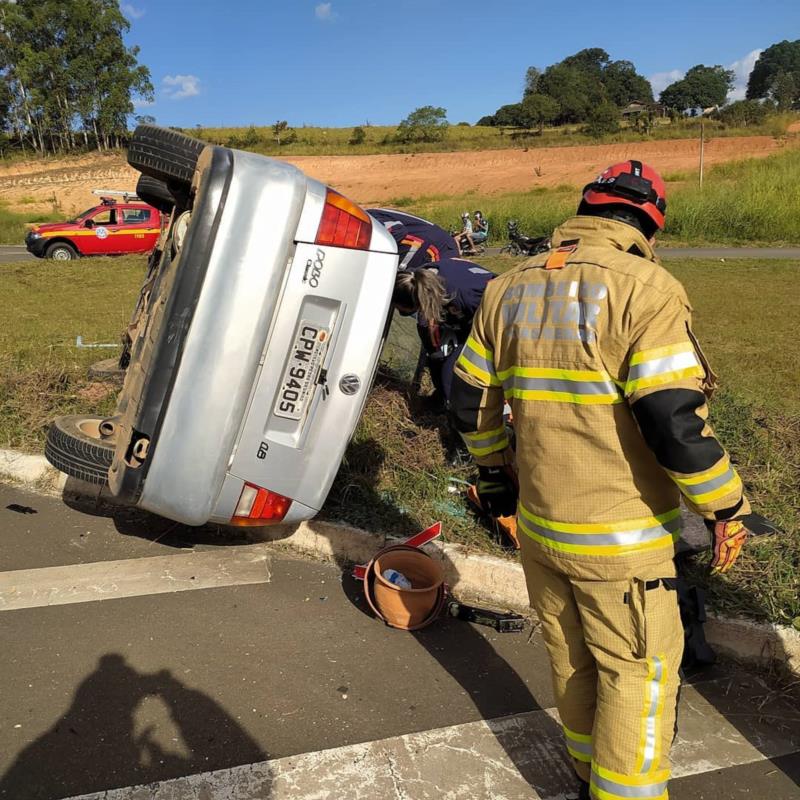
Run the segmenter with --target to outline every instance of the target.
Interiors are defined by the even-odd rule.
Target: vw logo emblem
[[[359,378],[353,374],[346,374],[340,379],[339,386],[340,390],[346,395],[354,395],[359,391],[361,383]]]

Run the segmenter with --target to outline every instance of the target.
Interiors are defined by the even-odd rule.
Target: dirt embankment
[[[673,140],[587,146],[498,150],[404,155],[336,156],[301,156],[286,159],[310,175],[334,187],[362,204],[385,203],[395,198],[440,195],[458,195],[468,192],[491,194],[527,190],[537,186],[582,185],[590,180],[606,165],[631,158],[646,161],[667,176],[696,170],[699,163],[699,143],[695,140]],[[96,202],[91,189],[135,189],[137,173],[128,166],[120,154],[96,154],[58,160],[35,160],[0,166],[0,198],[15,211],[35,213],[52,210],[54,201],[65,215],[76,213]],[[705,156],[707,166],[738,159],[766,157],[786,146],[785,142],[768,136],[717,138],[707,142]]]

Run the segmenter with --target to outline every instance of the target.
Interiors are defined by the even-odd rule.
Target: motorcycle
[[[501,254],[509,254],[515,256],[519,256],[523,255],[532,256],[548,251],[550,248],[550,237],[529,237],[521,233],[516,220],[509,220],[507,224],[507,231],[509,242],[500,251]]]

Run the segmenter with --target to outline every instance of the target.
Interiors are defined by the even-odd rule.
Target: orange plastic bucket
[[[441,564],[419,549],[402,545],[397,545],[385,549],[376,555],[368,566],[365,581],[365,595],[373,611],[390,626],[405,630],[417,630],[431,623],[439,615],[445,599],[444,574]],[[393,569],[404,574],[413,586],[409,589],[404,589],[386,580],[382,573],[388,569]]]

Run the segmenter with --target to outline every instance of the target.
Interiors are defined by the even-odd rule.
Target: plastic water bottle
[[[388,568],[383,571],[382,575],[384,579],[402,589],[411,589],[412,585],[408,578],[400,572],[394,569]]]

